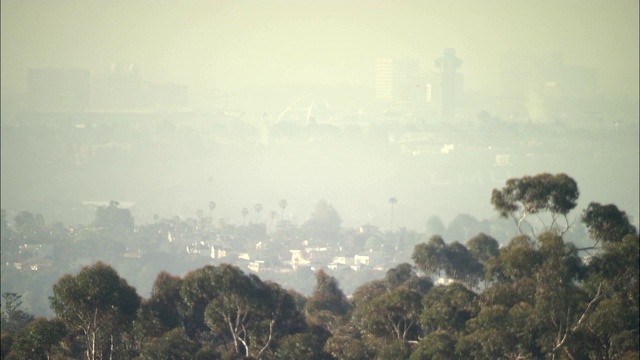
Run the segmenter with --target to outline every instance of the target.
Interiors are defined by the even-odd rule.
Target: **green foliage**
[[[432,216],[427,220],[426,225],[426,235],[429,237],[436,235],[443,235],[446,230],[446,228],[444,224],[441,219],[437,216]]]
[[[334,207],[325,200],[320,200],[316,205],[309,218],[302,226],[302,232],[308,237],[315,240],[337,240],[339,237],[342,220]]]
[[[224,264],[210,271],[210,283],[216,285],[216,292],[205,308],[204,313],[204,320],[213,335],[227,343],[233,344],[239,355],[260,357],[282,336],[295,333],[302,330],[303,318],[297,307],[293,297],[274,283],[264,283],[257,277],[253,275],[245,275],[238,267]]]
[[[483,233],[480,233],[467,241],[466,246],[472,258],[478,262],[482,264],[486,264],[490,258],[499,255],[499,244],[497,240],[490,236]]]
[[[419,269],[428,273],[437,273],[439,276],[444,269],[446,275],[452,279],[461,281],[470,287],[475,286],[482,277],[483,271],[483,265],[473,258],[466,247],[458,242],[446,245],[440,236],[433,236],[428,243],[419,244],[415,246],[412,258]]]
[[[470,333],[460,338],[456,346],[456,353],[462,358],[477,358],[496,359],[500,358],[506,354],[518,354],[517,346],[519,338],[515,332],[509,315],[508,308],[501,305],[490,305],[481,309],[477,316],[469,321],[468,328]],[[520,327],[519,331],[525,330]]]
[[[397,342],[382,343],[377,353],[377,359],[382,360],[404,360],[409,358],[411,354],[411,347],[408,343],[404,342],[399,342],[395,341]]]
[[[445,238],[455,240],[460,242],[470,238],[473,234],[477,234],[483,231],[488,231],[488,226],[481,224],[477,219],[470,215],[466,214],[457,214],[449,224],[445,233],[443,234]]]
[[[336,359],[347,360],[367,360],[372,358],[372,353],[361,339],[355,337],[351,334],[346,334],[342,335],[335,335],[330,337],[326,342],[324,347],[324,351]]]
[[[524,230],[522,226],[528,215],[537,214],[548,211],[551,215],[551,223],[544,229],[562,232],[567,230],[570,224],[566,216],[577,204],[579,192],[576,182],[570,177],[565,174],[559,174],[553,175],[545,173],[533,176],[525,176],[521,178],[514,178],[507,180],[505,187],[501,190],[494,189],[491,198],[491,202],[495,209],[503,218],[512,217],[516,223],[521,235]],[[564,230],[558,227],[558,219],[559,215],[565,218]]]
[[[471,287],[475,286],[482,277],[482,264],[475,260],[471,255],[465,246],[458,242],[454,242],[445,248],[444,254],[445,260],[445,272],[449,278],[463,282],[467,286]]]
[[[527,236],[523,235],[512,239],[507,246],[500,249],[499,262],[499,274],[509,279],[513,280],[527,278],[532,278],[535,272],[542,262],[542,256],[536,248],[533,242]]]
[[[134,221],[133,217],[128,209],[123,209],[119,208],[119,203],[116,201],[110,201],[109,206],[99,206],[96,210],[95,218],[93,224],[96,227],[106,229],[108,233],[118,235],[127,234],[133,231],[134,227]]]
[[[199,349],[198,345],[188,338],[183,328],[177,328],[167,332],[160,337],[153,340],[142,349],[140,360],[183,360],[196,359],[196,355]]]
[[[0,345],[0,359],[4,360],[10,352],[13,344],[13,339],[12,335],[7,332],[3,331],[1,332]]]
[[[414,265],[401,263],[387,270],[383,278],[360,285],[348,300],[335,278],[319,269],[312,296],[305,296],[227,264],[200,267],[181,278],[162,271],[158,274],[148,299],[141,300],[134,289],[109,266],[99,262],[80,271],[77,275],[64,275],[54,286],[50,304],[57,317],[51,320],[35,319],[21,309],[22,298],[15,293],[5,293],[2,311],[2,358],[43,358],[238,359],[512,359],[525,358],[610,359],[638,358],[639,309],[640,239],[625,213],[612,205],[590,204],[581,217],[599,247],[590,247],[584,264],[581,250],[562,236],[564,230],[557,222],[574,207],[578,188],[567,175],[542,175],[509,180],[504,190],[494,190],[493,205],[507,216],[512,216],[520,225],[548,211],[552,222],[539,235],[518,235],[502,248],[489,233],[476,232],[484,225],[461,216],[456,227],[460,240],[477,233],[464,244],[457,241],[448,244],[437,234],[424,243],[415,244],[423,235],[400,231],[386,236],[385,244],[395,243],[403,248],[412,243]],[[187,236],[215,236],[217,228],[180,219],[142,228],[135,239],[142,244],[153,238],[160,245],[171,230],[175,245]],[[314,239],[330,240],[339,237],[340,220],[334,208],[322,201],[303,230]],[[41,217],[25,212],[15,218],[23,240],[40,227],[49,234],[44,237],[56,244],[67,242],[67,231],[61,223],[45,226]],[[76,232],[74,251],[83,246],[112,252],[102,231],[89,228]],[[116,202],[100,210],[114,213],[100,215],[100,227],[107,229],[121,213]],[[264,223],[238,228],[236,235],[248,238],[254,226],[256,236],[264,235]],[[433,286],[429,275],[443,273],[455,281],[448,286]],[[15,237],[2,214],[3,247]],[[289,225],[285,240],[300,239],[300,230]],[[478,295],[475,287],[484,271],[486,283]],[[30,273],[22,273],[12,282],[35,276]],[[230,237],[235,231],[232,226],[225,230]],[[254,207],[258,221],[261,208]]]
[[[440,330],[451,331],[455,332],[464,330],[467,321],[475,316],[479,310],[479,306],[477,300],[477,294],[470,290],[460,283],[453,283],[446,286],[437,286],[433,288],[423,297],[422,302],[423,310],[420,318],[423,331],[427,334],[433,331]]]
[[[133,287],[129,286],[125,279],[120,278],[115,270],[108,265],[98,262],[93,265],[84,267],[76,276],[64,275],[53,287],[53,295],[50,299],[52,308],[59,319],[63,320],[69,331],[77,331],[82,335],[87,355],[91,359],[104,356],[128,333],[140,302],[140,298]]]
[[[329,329],[333,328],[341,323],[346,317],[351,310],[351,306],[343,292],[339,287],[337,280],[333,277],[328,275],[322,270],[318,270],[315,275],[316,279],[316,285],[312,294],[305,306],[305,312],[308,318],[312,323],[323,324]]]
[[[1,327],[2,331],[13,335],[21,330],[33,320],[33,316],[22,309],[22,295],[15,293],[6,292],[2,294],[3,302],[1,314]]]
[[[352,302],[356,309],[369,303],[372,299],[385,293],[388,291],[388,286],[386,281],[382,280],[374,280],[361,285],[354,291],[352,298]]]
[[[281,339],[273,358],[278,360],[297,359],[324,360],[331,360],[332,356],[324,350],[324,346],[331,335],[324,327],[318,326],[311,326],[307,331],[286,336]]]
[[[26,211],[22,211],[14,217],[14,222],[17,235],[18,238],[21,243],[46,243],[48,239],[47,233],[45,230],[45,221],[42,214],[33,214]]]
[[[445,253],[446,245],[443,239],[438,235],[434,235],[429,239],[428,243],[417,244],[412,255],[412,259],[417,267],[421,270],[427,273],[439,273],[445,269],[446,261],[446,257]]]
[[[441,330],[430,333],[421,340],[413,351],[410,357],[411,360],[444,360],[455,359],[455,350],[456,338],[449,333]]]
[[[598,203],[591,202],[583,212],[581,220],[586,225],[590,236],[597,242],[609,243],[621,241],[626,234],[636,234],[636,229],[629,221],[628,217],[625,212],[620,210],[614,204],[602,205]]]
[[[59,344],[67,334],[66,328],[63,322],[59,319],[48,320],[44,318],[37,318],[15,336],[11,350],[11,357],[19,359],[48,359],[55,353],[62,353],[62,348]]]
[[[137,340],[143,344],[149,341],[150,339],[159,337],[166,332],[183,325],[185,321],[186,306],[183,301],[180,292],[182,285],[182,279],[176,276],[173,276],[165,272],[160,272],[153,285],[151,297],[147,300],[142,302],[138,309],[134,326],[134,333]]]
[[[403,263],[398,265],[394,268],[389,269],[386,273],[385,280],[390,289],[394,289],[403,284],[407,281],[414,275],[413,270],[411,265],[407,263]]]
[[[401,286],[392,291],[386,293],[375,298],[365,305],[358,308],[354,316],[361,325],[360,326],[363,333],[372,335],[376,337],[383,338],[387,337],[404,342],[411,340],[416,340],[420,333],[419,321],[422,310],[421,295],[417,291]]]

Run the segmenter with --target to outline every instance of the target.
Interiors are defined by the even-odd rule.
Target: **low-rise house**
[[[232,256],[234,254],[233,253],[230,248],[227,247],[219,244],[212,244],[210,248],[210,257],[213,259],[220,259]]]
[[[338,255],[333,258],[333,264],[350,265],[354,264],[354,256],[352,255]]]
[[[36,271],[51,270],[54,268],[53,261],[50,257],[40,256],[36,256],[38,257],[33,257],[26,260],[20,263],[15,263],[14,266],[16,269],[26,271]]]
[[[27,256],[38,257],[53,257],[54,246],[49,244],[24,244],[19,246],[19,253]]]
[[[336,270],[348,268],[351,266],[342,263],[338,263],[334,262],[330,264],[327,267],[332,270]]]
[[[127,247],[123,255],[125,258],[136,259],[140,259],[141,257],[141,250],[139,247],[135,247],[133,248]]]
[[[361,264],[373,267],[384,264],[385,260],[386,253],[379,251],[370,251],[365,253],[354,255],[354,264]]]
[[[454,282],[455,282],[455,280],[450,278],[443,277],[439,277],[436,282],[436,284],[443,285],[448,285]]]
[[[257,261],[253,261],[248,264],[248,268],[252,271],[256,272],[257,273],[272,270],[273,266],[270,262],[268,262],[261,260],[255,260]]]
[[[307,266],[310,264],[310,260],[305,256],[306,254],[304,250],[290,250],[292,267],[296,269],[300,266]]]

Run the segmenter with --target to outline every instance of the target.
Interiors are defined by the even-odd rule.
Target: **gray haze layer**
[[[93,77],[109,72],[113,63],[135,63],[145,81],[184,84],[189,88],[189,109],[202,112],[232,109],[246,114],[230,132],[255,131],[258,138],[265,112],[271,124],[296,98],[311,95],[300,108],[308,107],[313,96],[329,108],[333,119],[357,112],[375,120],[378,108],[372,101],[376,57],[415,57],[429,70],[443,48],[454,47],[464,60],[465,92],[490,96],[498,93],[500,56],[505,49],[522,48],[561,52],[565,64],[595,68],[598,72],[598,93],[638,98],[638,1],[496,1],[366,1],[344,2],[268,1],[189,1],[185,2],[117,1],[2,1],[2,92],[3,124],[17,94],[26,92],[28,68],[78,68],[90,70]],[[552,153],[555,160],[520,162],[517,169],[493,169],[460,156],[447,162],[446,170],[435,170],[427,163],[403,165],[389,149],[335,138],[301,149],[281,143],[266,149],[246,148],[212,151],[211,142],[223,137],[210,116],[183,117],[162,135],[174,144],[168,154],[153,153],[127,155],[122,163],[96,164],[94,173],[76,169],[72,176],[59,175],[58,182],[47,179],[29,179],[28,162],[38,160],[4,161],[6,157],[20,158],[7,147],[12,143],[3,133],[2,207],[6,200],[25,197],[85,200],[114,198],[137,202],[136,211],[157,212],[169,217],[174,212],[189,216],[213,198],[230,207],[226,216],[236,217],[239,205],[261,202],[275,206],[280,197],[301,202],[298,215],[304,218],[309,203],[324,198],[336,203],[344,218],[368,221],[367,216],[384,212],[388,196],[397,196],[411,217],[403,225],[420,228],[426,214],[467,212],[489,217],[488,199],[491,188],[500,185],[508,176],[563,171],[578,178],[585,201],[614,201],[637,216],[637,158],[617,153],[620,163],[606,161],[606,168],[596,169],[590,158],[581,158],[581,154]],[[104,145],[111,141],[130,143],[145,139],[105,139],[98,130],[92,145]],[[576,132],[563,139],[567,148],[576,141],[589,141]],[[402,133],[406,128],[387,126],[380,134],[386,144],[389,132]],[[489,103],[478,108],[500,116],[500,111]],[[433,183],[453,183],[446,191],[434,190]],[[466,135],[456,134],[454,138],[437,140],[441,142],[460,142]],[[638,138],[631,135],[631,149]],[[628,120],[637,126],[637,117]],[[476,120],[473,112],[466,120]]]
[[[148,224],[159,218],[193,218],[215,200],[215,221],[244,224],[241,208],[263,204],[263,222],[271,210],[280,213],[279,200],[287,199],[286,218],[301,226],[321,198],[335,206],[346,228],[372,224],[387,232],[393,227],[424,231],[426,221],[435,214],[447,223],[458,214],[469,214],[481,220],[497,217],[490,203],[491,190],[502,187],[509,178],[542,173],[567,173],[580,187],[580,202],[570,217],[576,220],[589,202],[613,203],[628,213],[637,227],[639,218],[638,131],[638,0],[601,1],[591,0],[381,1],[1,1],[1,9],[1,147],[1,204],[9,221],[22,210],[43,214],[47,222],[61,221],[68,226],[91,223],[97,205],[116,200],[132,212],[137,224]],[[445,49],[453,49],[461,62],[448,79],[436,60],[447,60]],[[390,207],[389,198],[397,198],[396,207]]]

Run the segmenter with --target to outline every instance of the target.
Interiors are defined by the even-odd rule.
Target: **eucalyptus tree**
[[[497,240],[492,237],[488,235],[483,233],[479,233],[479,234],[470,239],[466,242],[466,246],[471,256],[477,261],[482,264],[486,264],[492,256],[493,257],[499,255],[499,250],[500,246]]]
[[[412,254],[412,258],[417,268],[428,274],[435,273],[439,276],[446,267],[446,261],[447,261],[445,252],[447,246],[441,236],[437,235],[433,235],[427,243],[421,243],[416,245]]]
[[[518,231],[523,235],[526,230],[522,227],[526,222],[535,236],[538,232],[535,227],[527,221],[532,217],[545,212],[550,214],[550,223],[542,225],[544,231],[554,231],[561,234],[567,231],[571,224],[567,216],[570,211],[576,207],[579,194],[577,183],[572,178],[565,174],[555,174],[544,173],[533,176],[525,176],[521,178],[510,178],[501,190],[494,189],[491,198],[491,202],[495,209],[504,218],[512,218],[517,226]]]
[[[479,305],[477,301],[478,295],[459,283],[455,282],[448,285],[441,285],[433,287],[422,299],[422,304],[423,310],[420,317],[421,326],[425,334],[440,330],[455,333],[464,331],[467,321],[476,316],[479,310]]]
[[[69,331],[79,333],[81,337],[86,359],[92,360],[109,356],[117,356],[119,346],[130,329],[140,302],[140,298],[133,287],[129,285],[125,279],[121,278],[113,268],[99,261],[92,265],[83,267],[78,274],[74,276],[69,274],[62,276],[53,287],[53,295],[50,299],[51,306],[57,317],[63,321]]]
[[[483,266],[475,259],[464,245],[456,241],[448,245],[445,249],[445,256],[446,260],[445,265],[445,272],[448,277],[453,280],[460,281],[470,288],[476,287],[482,276]]]
[[[640,314],[639,304],[640,300],[640,237],[636,234],[628,234],[618,241],[604,243],[601,250],[590,258],[587,265],[587,274],[584,287],[589,296],[592,313],[588,313],[581,334],[591,340],[590,356],[594,358],[623,358],[623,354],[632,358],[631,353],[637,357],[640,346],[638,337]]]
[[[31,322],[29,325],[16,334],[11,345],[11,351],[8,358],[23,359],[49,359],[54,355],[64,355],[64,345],[61,343],[67,334],[67,330],[65,325],[62,320],[55,318],[50,320],[40,317]],[[5,345],[3,340],[3,349]]]
[[[594,247],[601,243],[621,242],[625,235],[632,234],[636,234],[636,228],[631,224],[627,215],[624,211],[618,209],[616,205],[612,204],[604,205],[595,202],[591,202],[582,214],[582,221],[586,226],[591,237],[595,242]]]
[[[157,360],[155,359],[170,360],[196,359],[198,351],[200,347],[197,343],[191,340],[186,334],[183,328],[175,328],[175,329],[168,331],[160,336],[151,340],[142,350],[139,359],[142,360]]]
[[[422,243],[415,246],[412,258],[417,268],[427,273],[436,273],[439,277],[443,272],[451,279],[463,282],[470,287],[475,287],[482,277],[482,264],[473,258],[467,248],[462,244],[457,241],[447,245],[440,236],[432,236],[428,243]]]
[[[217,284],[217,293],[205,308],[204,316],[205,322],[214,335],[225,340],[227,347],[235,350],[239,356],[260,358],[269,351],[275,341],[282,336],[298,332],[302,330],[303,319],[301,313],[297,311],[295,302],[292,296],[274,283],[263,283],[256,275],[246,275],[238,268],[231,265],[224,264],[214,270],[212,282]]]
[[[166,272],[162,271],[157,276],[152,288],[150,299],[143,300],[137,311],[136,318],[134,325],[134,332],[139,343],[144,343],[153,338],[157,338],[166,332],[176,328],[184,328],[186,319],[186,306],[181,296],[180,291],[183,281],[180,277],[171,275]]]
[[[374,336],[376,338],[388,338],[403,342],[416,341],[421,334],[420,323],[420,315],[422,311],[421,295],[418,291],[401,286],[393,290],[378,296],[373,299],[365,305],[358,308],[354,315],[357,319],[363,333]]]
[[[311,323],[322,324],[327,330],[331,331],[341,325],[347,320],[352,307],[344,294],[340,288],[337,280],[333,277],[327,274],[323,270],[319,270],[315,273],[316,283],[313,292],[306,303],[304,310],[307,318]]]

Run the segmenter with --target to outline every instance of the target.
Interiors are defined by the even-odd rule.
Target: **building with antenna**
[[[443,51],[442,56],[435,60],[435,65],[438,70],[441,80],[441,93],[442,115],[445,120],[453,120],[457,104],[457,95],[461,93],[462,81],[462,77],[457,73],[457,69],[462,66],[462,60],[456,57],[454,49],[448,48]]]

